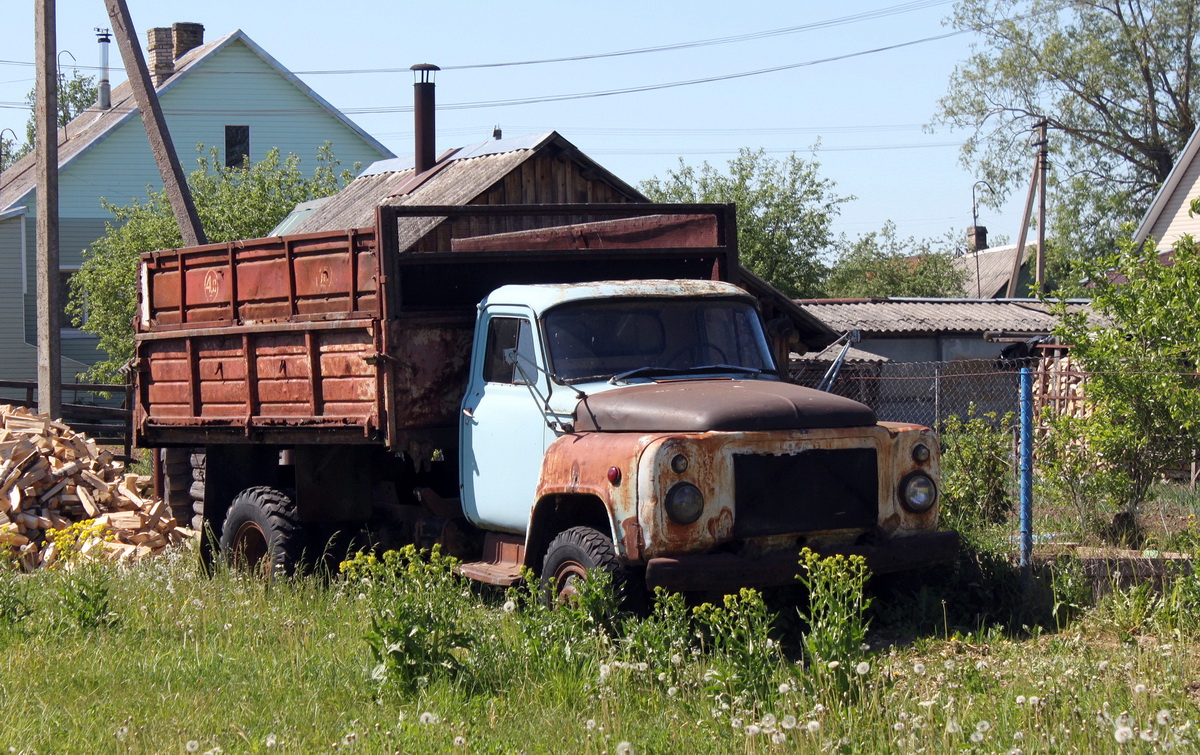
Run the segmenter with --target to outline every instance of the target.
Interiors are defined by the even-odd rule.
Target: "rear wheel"
[[[227,511],[220,538],[221,553],[231,566],[260,574],[265,577],[292,574],[298,567],[301,555],[301,530],[294,501],[286,494],[270,487],[252,487],[240,493]]]
[[[638,598],[642,593],[640,581],[619,561],[611,537],[591,527],[575,526],[560,533],[550,542],[544,559],[541,577],[541,584],[548,602],[554,604],[573,600],[577,594],[579,586],[591,570],[601,570],[612,574],[612,587],[619,594],[622,607],[628,610],[639,610],[641,602]]]

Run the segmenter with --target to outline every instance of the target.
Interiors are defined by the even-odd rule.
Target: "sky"
[[[966,60],[976,39],[947,25],[953,0],[815,0],[668,3],[639,1],[489,3],[459,0],[418,3],[370,0],[336,3],[295,0],[286,6],[272,2],[126,0],[144,50],[146,29],[183,21],[203,23],[207,42],[239,29],[396,154],[412,153],[412,64],[437,64],[437,151],[488,139],[497,125],[506,137],[555,130],[629,184],[664,175],[684,161],[722,166],[741,148],[761,149],[780,160],[791,152],[820,163],[820,176],[834,181],[836,194],[855,198],[843,204],[832,229],[852,239],[894,221],[899,237],[940,238],[951,231],[963,238],[972,221],[972,187],[978,178],[960,164],[959,147],[969,133],[929,127],[956,65]],[[24,99],[34,84],[34,1],[7,8],[0,32],[0,124],[23,139],[29,111]],[[100,59],[94,28],[111,26],[102,0],[58,0],[56,8],[60,66],[92,75]],[[993,236],[1015,241],[1024,197],[1011,197],[999,211],[979,206],[978,221]],[[650,90],[529,103],[522,100],[630,89]],[[111,50],[113,86],[125,79],[115,43]],[[1014,153],[1015,164],[1032,166],[1033,153]]]

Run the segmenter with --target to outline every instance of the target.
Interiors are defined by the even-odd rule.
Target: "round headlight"
[[[929,447],[923,444],[916,444],[912,450],[912,457],[915,462],[923,464],[929,461],[931,454]]]
[[[924,512],[931,508],[935,502],[937,497],[936,484],[927,476],[920,473],[914,473],[906,478],[901,484],[900,494],[902,503],[913,512],[920,513]]]
[[[681,454],[676,454],[671,460],[670,465],[672,470],[677,474],[682,474],[688,469],[689,463],[687,457]]]
[[[674,521],[680,524],[691,524],[698,520],[704,508],[704,498],[701,492],[696,486],[689,483],[679,483],[670,489],[666,497],[665,505],[668,516]]]

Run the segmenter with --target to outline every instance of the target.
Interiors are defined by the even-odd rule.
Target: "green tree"
[[[77,69],[73,69],[69,78],[59,73],[58,88],[58,108],[57,127],[61,128],[65,126],[78,115],[97,101],[96,77],[82,75]],[[0,171],[4,170],[31,151],[36,140],[36,114],[31,112],[26,124],[26,140],[24,144],[17,144],[14,139],[0,138]],[[32,110],[36,102],[36,87],[27,93],[26,101]]]
[[[1090,280],[1093,316],[1057,307],[1063,320],[1055,333],[1065,342],[1073,345],[1072,354],[1088,373],[1085,390],[1093,410],[1089,417],[1064,429],[1063,435],[1083,437],[1097,464],[1112,481],[1113,506],[1133,516],[1154,481],[1166,470],[1184,464],[1200,443],[1200,316],[1196,306],[1196,291],[1200,290],[1200,250],[1189,236],[1174,246],[1173,264],[1163,265],[1151,245],[1139,247],[1126,238],[1113,253],[1095,260],[1078,263],[1079,276]],[[1193,212],[1200,211],[1197,201],[1193,203]]]
[[[835,182],[819,176],[819,163],[802,159],[794,154],[781,161],[766,157],[764,151],[743,148],[729,163],[726,173],[706,162],[698,167],[688,165],[681,159],[677,170],[669,171],[664,179],[652,178],[639,186],[652,201],[735,203],[741,263],[791,297],[816,297],[825,273],[822,257],[833,241],[831,226],[841,204],[853,197],[839,197],[834,192]]]
[[[901,239],[897,237],[895,224],[888,221],[880,231],[868,233],[851,242],[843,236],[842,251],[832,267],[825,285],[825,296],[844,298],[896,297],[926,297],[931,298],[961,296],[966,274],[954,266],[953,239],[931,240]]]
[[[98,347],[108,355],[89,370],[87,379],[103,382],[120,381],[119,370],[133,355],[132,324],[137,313],[137,264],[142,252],[181,246],[183,242],[165,191],[149,190],[147,200],[120,207],[102,199],[103,205],[113,216],[104,235],[84,251],[82,267],[71,279],[71,303],[67,306],[77,327],[100,338]],[[215,148],[206,154],[203,145],[199,146],[198,168],[187,179],[207,238],[212,243],[264,236],[299,203],[334,194],[353,177],[349,171],[338,172],[338,164],[328,143],[318,150],[316,169],[311,176],[301,169],[301,159],[293,153],[283,158],[277,148],[246,168],[225,167]]]
[[[1135,221],[1145,209],[1196,126],[1198,30],[1197,0],[1098,0],[1064,3],[1059,0],[958,0],[951,22],[955,28],[974,32],[979,40],[971,56],[954,71],[933,123],[972,130],[961,151],[962,164],[998,190],[988,203],[998,204],[1027,182],[1034,150],[1025,148],[1039,121],[1047,120],[1053,172],[1053,219],[1047,229],[1082,256],[1111,249],[1122,222]]]

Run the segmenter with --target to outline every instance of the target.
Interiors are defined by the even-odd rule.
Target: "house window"
[[[246,125],[226,125],[225,130],[225,163],[226,167],[244,168],[248,163],[250,151],[250,127]]]

